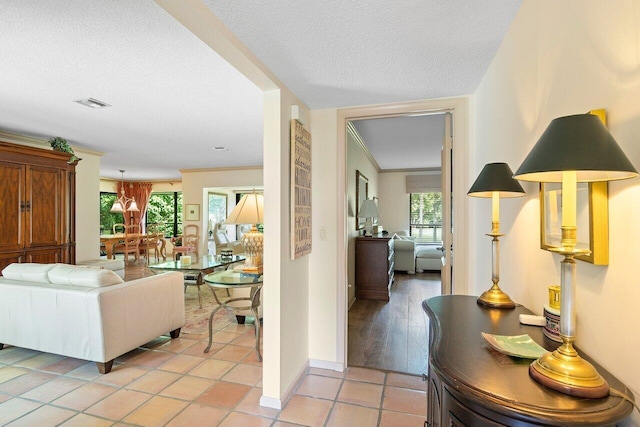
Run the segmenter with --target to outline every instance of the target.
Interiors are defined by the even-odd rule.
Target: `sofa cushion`
[[[24,263],[23,263],[14,263],[10,264],[2,270],[2,274],[6,279],[31,282],[44,283],[51,283],[48,276],[48,272],[54,268],[55,264]]]
[[[442,258],[443,254],[441,245],[422,245],[418,246],[416,256],[418,258],[426,258],[437,259]]]
[[[49,279],[51,283],[62,285],[70,285],[86,287],[99,287],[108,286],[125,282],[113,271],[91,266],[80,266],[64,264],[58,264],[48,272]]]
[[[125,269],[125,264],[123,259],[91,259],[86,261],[77,262],[76,265],[83,266],[89,266],[98,267],[114,271],[123,270]]]

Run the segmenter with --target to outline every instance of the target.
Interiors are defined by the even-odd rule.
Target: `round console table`
[[[519,314],[533,314],[522,305],[510,310],[489,308],[477,305],[475,296],[457,295],[448,295],[431,298],[423,302],[423,308],[430,318],[427,426],[519,426],[612,426],[629,416],[634,408],[630,402],[614,395],[601,399],[579,398],[560,393],[545,387],[529,377],[528,369],[532,359],[521,359],[505,355],[491,348],[481,336],[481,332],[499,335],[519,335],[526,334],[547,350],[553,350],[560,345],[544,336],[541,327],[519,324]],[[619,390],[633,400],[633,394],[624,384],[580,351],[581,355],[592,363],[613,389]]]

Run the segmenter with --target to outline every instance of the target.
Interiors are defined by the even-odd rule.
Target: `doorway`
[[[349,123],[355,120],[381,118],[395,116],[409,116],[433,114],[446,114],[449,118],[448,126],[449,133],[443,154],[449,155],[449,163],[453,164],[452,153],[456,153],[456,161],[458,166],[466,164],[466,112],[467,102],[464,98],[439,101],[429,101],[405,104],[345,109],[338,112],[339,138],[339,143],[345,151],[340,166],[345,169],[342,181],[347,195],[344,200],[345,218],[345,227],[344,234],[345,246],[339,255],[342,268],[338,275],[343,277],[343,281],[339,280],[339,296],[343,298],[339,308],[342,314],[339,318],[344,329],[339,326],[339,332],[344,331],[343,340],[344,364],[348,366],[348,352],[349,346],[348,339],[349,313],[349,296],[353,290],[353,278],[349,276],[349,264],[353,259],[352,246],[349,242],[355,239],[353,226],[355,222],[348,195],[351,170],[353,166],[348,158],[349,151],[346,132]],[[442,198],[450,201],[449,207],[451,210],[449,214],[451,222],[455,222],[456,210],[459,216],[466,208],[466,202],[459,197],[462,191],[456,193],[455,189],[466,187],[466,168],[462,168],[462,174],[454,177],[452,172],[455,168],[449,168],[447,178],[442,180],[447,183],[450,196]],[[456,278],[455,289],[463,293],[466,288],[466,273],[459,275],[450,275]],[[461,254],[456,256],[458,261],[464,262],[466,258],[466,242],[453,245],[461,250]],[[461,142],[460,146],[451,145],[454,133],[459,135]],[[458,221],[456,231],[462,232],[466,227],[463,221]],[[455,236],[450,236],[450,240],[444,246],[448,249],[454,244]],[[453,119],[455,114],[460,114],[463,118],[456,124]],[[448,264],[450,268],[446,271],[456,271],[455,267]],[[450,225],[443,226],[448,232],[452,230]],[[437,289],[435,293],[427,293],[427,295],[439,294],[441,290]],[[406,276],[406,279],[415,280],[415,276]],[[456,148],[463,151],[460,155],[456,152]],[[448,250],[444,253],[449,259],[450,255]],[[449,292],[455,286],[448,286]],[[386,230],[390,232],[396,230]]]
[[[349,264],[349,275],[354,285],[349,291],[348,336],[348,365],[414,374],[424,373],[428,360],[428,319],[421,307],[422,301],[441,294],[441,290],[446,288],[441,279],[443,238],[443,199],[450,198],[449,194],[443,195],[443,184],[451,180],[442,174],[443,151],[449,112],[429,112],[424,114],[398,115],[350,120],[347,125],[347,164],[357,168],[356,175],[362,176],[361,169],[369,176],[366,197],[377,201],[379,213],[378,222],[383,225],[384,232],[373,236],[396,249],[389,265],[390,273],[373,278],[370,273],[371,261],[369,256],[359,255],[361,249],[362,219],[357,215],[351,251],[355,253],[354,262]],[[371,280],[378,280],[383,292],[387,286],[387,276],[390,283],[388,302],[370,299],[371,294],[362,290],[372,285]],[[358,196],[362,193],[356,185],[356,205],[362,203]],[[372,261],[377,266],[387,259]],[[364,271],[361,263],[365,263],[369,266]]]

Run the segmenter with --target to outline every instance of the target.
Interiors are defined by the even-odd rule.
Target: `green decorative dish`
[[[532,359],[536,359],[548,352],[548,351],[539,345],[527,334],[523,335],[511,336],[495,335],[482,332],[481,333],[484,339],[496,350],[507,355],[521,358]]]

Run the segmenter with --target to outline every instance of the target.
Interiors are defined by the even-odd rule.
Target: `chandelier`
[[[126,197],[124,187],[124,174],[125,170],[120,170],[122,177],[121,181],[120,196],[119,198],[115,200],[109,212],[116,212],[121,213],[125,211],[134,212],[139,212],[139,208],[138,208],[134,197]]]

